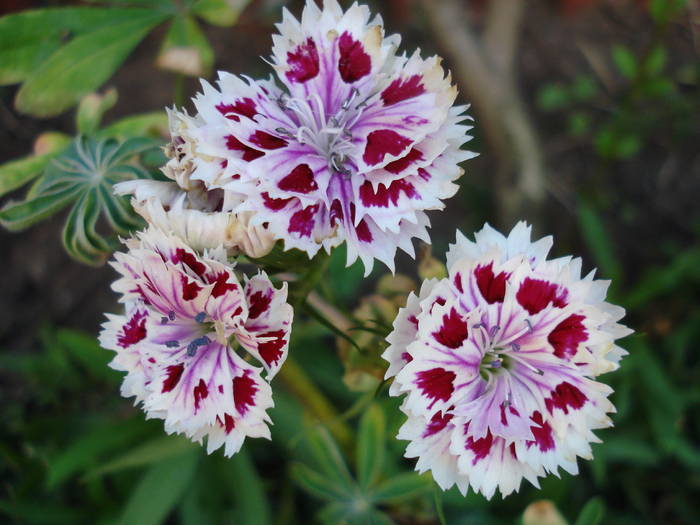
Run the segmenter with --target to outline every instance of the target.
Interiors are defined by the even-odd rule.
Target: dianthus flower
[[[397,315],[384,357],[390,364],[386,377],[395,377],[390,394],[406,395],[401,410],[409,417],[397,437],[410,441],[405,456],[418,458],[417,471],[432,470],[433,477],[444,490],[456,484],[464,494],[468,486],[490,498],[498,488],[503,496],[519,488],[523,476],[537,487],[538,477],[563,470],[577,474],[577,457],[592,458],[590,443],[598,441],[592,430],[612,426],[607,414],[615,410],[607,398],[612,388],[594,380],[597,375],[616,369],[624,352],[614,341],[632,332],[618,323],[625,311],[604,301],[609,281],[594,280],[592,272],[581,278],[581,260],[568,257],[546,260],[553,238],[530,242],[530,228],[520,222],[506,238],[487,225],[470,242],[459,232],[447,255],[448,278],[424,282],[418,296],[411,294],[406,307]]]
[[[126,315],[109,315],[100,337],[101,346],[117,352],[110,366],[127,373],[122,386],[122,396],[135,397],[149,417],[164,419],[167,433],[182,433],[199,443],[206,436],[208,452],[224,446],[227,457],[238,451],[246,437],[269,437],[267,409],[273,406],[271,388],[261,375],[262,369],[251,364],[238,353],[243,349],[262,365],[270,380],[286,360],[293,312],[287,301],[286,285],[277,290],[264,273],[251,277],[243,286],[227,263],[224,249],[210,251],[201,257],[179,238],[153,227],[127,242],[128,252],[116,254],[113,265],[121,275],[113,285],[125,307]]]
[[[147,222],[165,231],[171,231],[196,250],[214,249],[222,246],[231,255],[244,254],[254,258],[265,256],[273,247],[275,239],[263,224],[253,225],[249,222],[253,213],[244,211],[236,213],[232,211],[241,201],[241,195],[221,188],[212,183],[212,177],[225,172],[226,160],[201,154],[197,142],[189,133],[197,120],[184,113],[169,109],[168,114],[172,141],[163,149],[168,159],[162,171],[171,181],[158,181],[147,179],[131,180],[115,185],[115,193],[122,195],[132,195],[132,206]]]
[[[250,225],[263,225],[289,249],[298,248],[312,256],[323,247],[328,251],[346,240],[349,264],[359,256],[369,272],[376,258],[392,268],[397,247],[413,255],[412,237],[428,240],[426,210],[442,209],[444,200],[457,191],[454,181],[464,173],[458,163],[475,155],[459,148],[469,139],[464,106],[453,107],[457,91],[442,68],[438,56],[422,59],[418,51],[409,57],[396,54],[399,35],[385,37],[381,17],[371,18],[368,7],[355,4],[344,13],[335,0],[326,0],[322,10],[308,0],[300,22],[286,11],[273,39],[272,63],[282,87],[269,80],[257,81],[221,72],[217,89],[203,82],[203,92],[194,99],[198,114],[188,124],[188,133],[197,144],[197,155],[192,157],[196,177],[209,189],[220,188],[240,196],[235,212],[252,212]]]

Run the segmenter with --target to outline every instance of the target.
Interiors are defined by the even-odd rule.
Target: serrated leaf
[[[604,514],[604,504],[601,498],[595,497],[588,501],[581,511],[574,525],[601,525]]]
[[[195,20],[189,16],[178,16],[173,21],[166,35],[156,63],[159,68],[174,72],[195,77],[207,76],[213,64],[214,53],[206,37]]]
[[[348,493],[347,489],[330,480],[314,470],[300,463],[294,463],[291,467],[291,475],[293,480],[304,490],[320,499],[331,501],[345,500],[352,496],[352,493]]]
[[[83,134],[94,134],[99,127],[100,122],[105,112],[114,106],[117,100],[117,89],[111,88],[102,95],[95,93],[91,93],[85,96],[80,103],[76,115],[76,126],[78,131]]]
[[[17,94],[15,104],[19,111],[40,117],[48,117],[56,115],[73,105],[85,95],[95,90],[112,75],[130,52],[145,36],[154,27],[164,19],[167,15],[148,10],[142,10],[139,16],[134,15],[131,19],[115,23],[78,36],[53,54],[30,74]]]
[[[432,490],[432,481],[426,477],[415,473],[403,473],[385,481],[378,485],[371,493],[371,497],[373,501],[383,503],[393,503],[406,500],[428,491]]]
[[[168,459],[151,466],[145,473],[131,494],[119,521],[118,525],[158,525],[164,521],[190,483],[194,473],[199,456],[199,450],[190,453]]]
[[[240,14],[250,2],[250,0],[197,0],[191,9],[193,13],[204,20],[208,23],[213,25],[225,27],[235,24]]]
[[[358,482],[362,488],[366,488],[376,482],[382,471],[385,453],[385,420],[383,410],[376,403],[371,405],[364,413],[360,421],[356,451]]]
[[[166,460],[193,451],[196,446],[189,440],[180,436],[162,436],[141,444],[133,448],[113,459],[87,472],[84,478],[86,480],[136,467],[141,467]]]

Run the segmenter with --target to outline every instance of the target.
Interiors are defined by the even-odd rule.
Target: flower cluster
[[[136,398],[150,417],[164,419],[167,433],[182,433],[199,442],[206,436],[209,453],[224,445],[226,456],[239,451],[245,437],[269,437],[267,409],[273,405],[270,386],[261,376],[262,368],[251,365],[237,351],[239,347],[257,360],[272,378],[286,360],[293,311],[286,301],[286,285],[277,290],[264,273],[251,277],[243,286],[227,263],[225,249],[213,250],[201,257],[179,237],[152,226],[127,243],[129,253],[118,253],[113,265],[121,276],[113,285],[125,306],[126,315],[109,315],[99,339],[103,347],[117,352],[111,367],[127,372],[122,387],[122,395]]]
[[[625,352],[614,343],[631,331],[617,323],[625,311],[604,301],[609,282],[593,279],[593,272],[581,278],[581,260],[569,257],[547,260],[551,237],[530,243],[530,228],[520,222],[506,238],[487,225],[477,235],[473,243],[459,233],[447,255],[448,279],[425,281],[418,296],[411,294],[406,307],[397,316],[384,357],[390,364],[386,377],[395,377],[390,392],[393,396],[406,394],[401,410],[409,417],[397,437],[410,441],[405,455],[418,458],[417,470],[431,470],[436,481],[444,490],[456,484],[464,494],[468,486],[490,498],[498,488],[504,496],[519,488],[523,476],[536,486],[538,477],[557,472],[559,467],[571,473],[577,473],[576,457],[591,458],[590,443],[598,441],[591,430],[608,427],[614,407],[607,398],[612,389],[594,379],[597,375],[616,369]]]
[[[153,217],[153,207],[168,207],[172,211],[160,218],[178,222],[177,230],[192,230],[209,241],[227,240],[229,248],[247,250],[246,242],[257,245],[256,257],[269,250],[274,240],[282,240],[286,249],[297,248],[312,257],[322,248],[328,251],[346,241],[349,264],[360,256],[368,273],[377,258],[392,269],[397,247],[413,255],[412,237],[428,240],[426,211],[443,208],[443,201],[458,190],[454,182],[463,172],[458,163],[475,155],[459,148],[468,140],[465,107],[455,107],[456,88],[441,67],[439,57],[423,59],[418,52],[410,56],[396,54],[399,35],[385,37],[381,17],[371,18],[368,7],[355,4],[344,13],[335,0],[326,0],[322,10],[309,0],[299,22],[286,11],[273,40],[272,61],[279,83],[220,73],[217,89],[203,81],[203,92],[195,98],[196,117],[172,111],[173,141],[167,151],[172,158],[163,171],[176,182],[171,185],[143,181],[120,186],[120,192],[135,194],[138,209]],[[232,239],[222,223],[235,224],[240,238]]]

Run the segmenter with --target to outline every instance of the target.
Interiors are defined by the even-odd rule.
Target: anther
[[[199,312],[194,318],[194,320],[198,323],[203,323],[205,319],[206,315],[205,312]]]
[[[169,348],[175,348],[180,346],[180,344],[179,342],[175,340],[173,340],[165,342],[165,346]]]
[[[162,318],[161,316],[161,324],[163,325],[167,324],[168,320],[168,317],[163,316]]]
[[[496,325],[495,325],[489,330],[489,334],[492,339],[500,329],[500,326]]]
[[[210,343],[210,339],[206,336],[201,337],[196,339],[189,343],[187,349],[187,355],[190,357],[194,356],[199,346],[204,346]]]
[[[175,319],[175,312],[171,310],[171,311],[168,312],[168,317],[170,321],[174,321]]]
[[[532,324],[529,319],[525,319],[525,323],[526,323],[531,334],[532,333],[534,332],[534,328],[533,328]]]
[[[512,345],[511,346],[513,350],[513,351],[518,352],[520,351],[520,346],[518,343],[514,342],[510,344]]]

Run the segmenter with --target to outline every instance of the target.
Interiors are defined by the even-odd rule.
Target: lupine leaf
[[[395,476],[383,482],[372,491],[372,497],[373,501],[385,503],[386,502],[397,502],[412,498],[418,494],[431,490],[432,484],[430,479],[415,473],[403,473]]]
[[[237,20],[240,14],[250,2],[250,0],[197,0],[192,8],[192,12],[210,24],[224,27],[233,25]]]
[[[358,436],[356,456],[357,456],[357,468],[358,482],[362,488],[366,488],[373,484],[378,478],[382,471],[385,452],[385,423],[384,414],[380,407],[376,404],[372,404],[364,413],[360,421]]]
[[[165,111],[157,111],[155,112],[147,113],[130,116],[117,121],[105,127],[95,135],[99,138],[114,138],[120,140],[125,140],[132,137],[145,136],[155,137],[166,136],[168,132],[168,120]]]
[[[76,115],[76,126],[78,131],[83,134],[94,134],[98,128],[103,115],[106,111],[113,107],[117,100],[117,90],[113,88],[108,90],[102,95],[95,93],[88,94],[80,102]]]
[[[90,32],[110,24],[127,21],[148,11],[143,9],[125,9],[82,7],[67,7],[30,10],[5,16],[0,19],[0,85],[22,82],[27,78],[53,53],[61,46],[65,39]]]
[[[156,63],[160,68],[182,74],[196,77],[207,76],[213,64],[214,54],[210,44],[194,19],[188,16],[178,16],[173,21],[166,35]]]
[[[17,231],[25,229],[55,213],[70,204],[79,194],[79,190],[73,186],[52,192],[43,194],[27,201],[9,203],[0,210],[0,223],[9,230],[13,231]]]
[[[50,160],[55,154],[34,155],[9,162],[0,166],[0,196],[22,186],[33,179],[39,176]]]
[[[596,497],[588,501],[581,511],[574,525],[599,525],[602,521],[604,513],[604,504],[602,500]]]
[[[183,493],[190,483],[195,471],[200,452],[196,450],[190,453],[170,458],[153,465],[147,470],[131,494],[129,499],[118,523],[122,525],[157,525],[164,522],[170,512],[175,506]]]
[[[19,111],[41,117],[50,117],[60,113],[97,88],[108,79],[131,51],[149,31],[164,19],[166,15],[148,10],[143,10],[139,15],[78,36],[53,54],[30,74],[17,94],[16,106]]]
[[[177,436],[162,436],[140,444],[139,446],[132,448],[123,454],[93,469],[86,474],[84,478],[86,480],[131,468],[145,466],[178,456],[180,456],[193,450],[195,446],[191,441],[183,437]]]
[[[307,439],[312,454],[322,472],[327,478],[336,482],[341,486],[349,490],[355,485],[341,453],[337,445],[327,430],[323,427],[319,425],[307,427]]]
[[[312,469],[301,463],[294,463],[291,467],[291,473],[292,477],[297,484],[307,492],[321,499],[332,501],[344,500],[351,496],[346,489]]]

